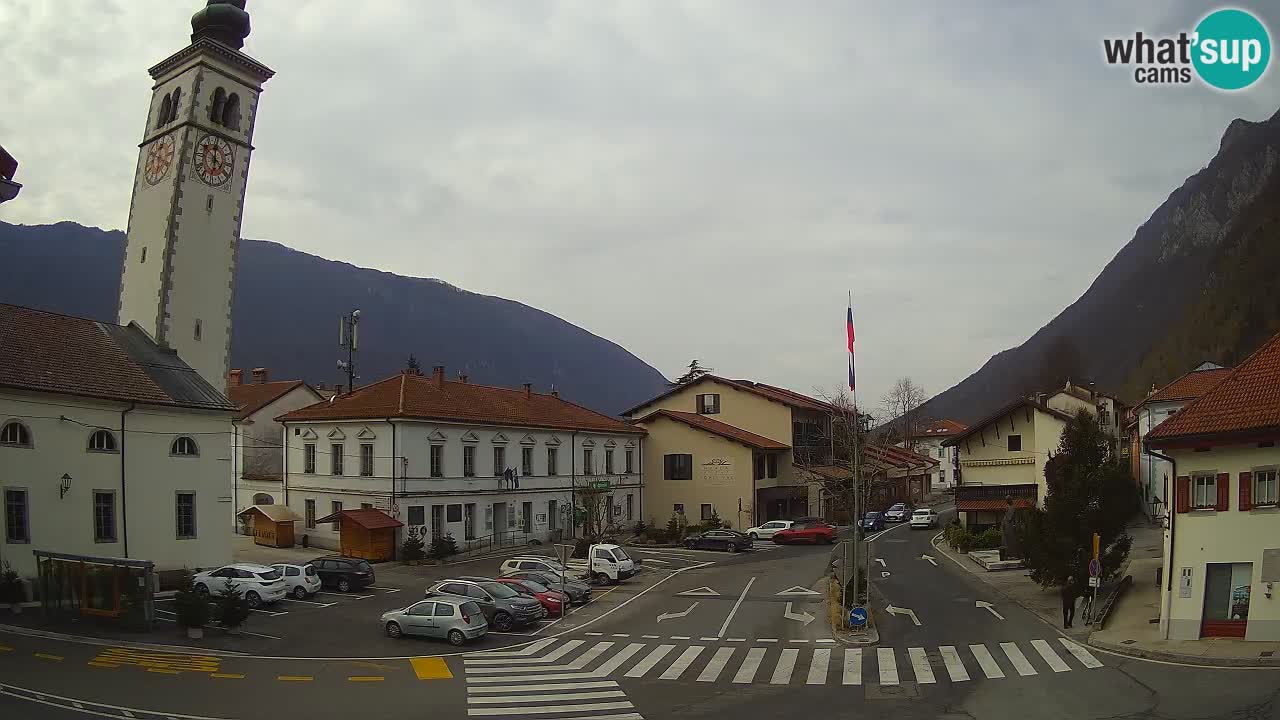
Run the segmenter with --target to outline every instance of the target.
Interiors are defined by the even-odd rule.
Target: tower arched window
[[[172,101],[166,121],[166,124],[174,121],[177,117],[179,109],[181,96],[182,93],[181,88],[176,88],[172,94]]]
[[[28,427],[23,423],[16,421],[11,421],[4,424],[0,429],[0,445],[10,446],[25,447],[29,448],[33,446],[31,433]]]
[[[115,452],[117,448],[116,440],[113,434],[109,431],[105,429],[100,429],[93,432],[89,437],[87,450],[91,451],[102,452]]]
[[[188,436],[179,436],[173,442],[171,446],[171,455],[193,457],[199,455],[198,447],[194,439]]]
[[[212,97],[210,109],[210,120],[217,124],[221,124],[227,100],[225,91],[222,87],[218,87],[214,92]]]
[[[158,129],[168,122],[168,118],[172,109],[172,100],[170,94],[166,94],[162,101],[159,113],[158,113],[155,127]]]
[[[240,125],[240,100],[238,94],[233,92],[228,97],[223,112],[221,124],[229,128],[238,130]]]

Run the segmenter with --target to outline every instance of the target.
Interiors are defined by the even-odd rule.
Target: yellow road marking
[[[227,679],[241,679],[245,678],[245,674],[237,674],[221,673],[215,672],[210,674],[210,678]]]
[[[147,672],[155,673],[168,674],[180,674],[180,671],[166,668],[151,667],[153,668],[147,668]]]
[[[282,681],[311,681],[314,679],[313,676],[288,676],[282,675],[277,677],[277,680]]]
[[[385,676],[349,676],[348,680],[352,682],[379,682],[385,680]]]
[[[114,664],[94,661],[91,661],[87,663],[90,667],[109,668],[116,668],[119,666]]]
[[[13,650],[13,648],[9,646],[4,645],[0,645],[0,652],[9,652]]]
[[[64,658],[61,656],[43,653],[34,653],[34,656],[38,658],[54,661],[62,661]]]
[[[409,660],[419,680],[449,679],[453,677],[445,660],[439,657],[416,657]]]
[[[102,649],[94,660],[96,662],[117,665],[131,665],[148,669],[165,669],[177,671],[215,672],[220,669],[220,658],[216,656],[152,652],[127,648],[112,647]]]

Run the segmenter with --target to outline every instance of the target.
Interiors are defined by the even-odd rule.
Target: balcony
[[[1013,500],[1015,507],[1035,507],[1038,500],[1038,486],[1034,484],[1002,485],[962,485],[956,486],[956,501],[957,511],[1001,511],[1005,509],[1009,498]]]

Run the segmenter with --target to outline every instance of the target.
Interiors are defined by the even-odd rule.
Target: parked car
[[[833,524],[823,518],[814,516],[807,516],[795,519],[794,518],[793,523],[812,524],[816,523],[820,524],[831,525]]]
[[[580,570],[569,569],[555,558],[544,556],[528,555],[530,556],[518,556],[506,559],[500,564],[499,575],[508,575],[516,571],[533,571],[549,573],[558,576],[563,573],[566,578],[579,579],[583,576]]]
[[[504,577],[530,580],[567,594],[572,604],[581,604],[591,601],[592,588],[588,583],[568,577],[562,581],[561,576],[557,573],[529,570],[519,570],[507,573],[497,579],[501,580]]]
[[[280,571],[268,566],[249,563],[236,563],[218,568],[214,570],[196,573],[193,578],[193,586],[196,592],[204,596],[220,592],[229,579],[232,585],[247,601],[250,608],[257,609],[265,603],[274,603],[285,597],[286,587]]]
[[[285,586],[286,592],[297,599],[303,599],[312,596],[322,588],[322,582],[314,567],[309,564],[299,565],[301,564],[277,563],[270,566],[282,574]]]
[[[723,529],[709,530],[686,538],[684,542],[687,549],[723,550],[734,553],[752,549],[752,538],[741,532]]]
[[[833,526],[823,523],[802,523],[796,522],[789,528],[775,532],[771,538],[773,542],[781,544],[803,542],[814,544],[823,543],[831,544],[835,541],[836,531]]]
[[[495,631],[504,632],[527,625],[546,616],[546,611],[537,599],[525,597],[515,590],[500,582],[489,580],[448,579],[434,583],[426,590],[425,597],[429,599],[443,595],[449,595],[472,600],[479,606],[486,619]]]
[[[791,527],[794,521],[786,520],[771,520],[760,525],[749,529],[745,531],[747,535],[753,539],[770,539],[775,532]]]
[[[886,527],[883,515],[879,512],[872,511],[865,514],[858,524],[859,529],[863,531],[872,532],[883,531]]]
[[[884,518],[886,522],[896,523],[903,522],[909,519],[911,515],[911,511],[905,503],[896,503],[889,508],[884,514]]]
[[[631,558],[623,548],[615,544],[602,543],[589,546],[588,559],[574,560],[573,564],[584,573],[591,581],[601,585],[616,583],[634,576],[638,570],[639,561]]]
[[[336,555],[331,555],[313,559],[309,564],[314,567],[324,586],[333,587],[344,593],[365,587],[374,583],[375,575],[372,565],[363,559]]]
[[[500,577],[495,580],[514,589],[523,595],[537,599],[549,615],[560,617],[564,614],[565,606],[569,604],[568,594],[557,590],[552,590],[547,586],[532,580],[508,577]]]
[[[938,514],[932,508],[922,508],[914,511],[910,519],[910,525],[911,529],[920,528],[928,529],[937,527],[938,523]]]
[[[384,631],[389,637],[398,638],[404,635],[416,635],[447,639],[453,646],[462,646],[468,641],[484,636],[488,631],[488,623],[479,605],[470,599],[441,596],[428,600],[423,600],[406,607],[387,611],[381,615],[380,622]]]

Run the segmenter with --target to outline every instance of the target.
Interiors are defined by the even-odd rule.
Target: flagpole
[[[850,376],[853,413],[853,425],[852,462],[854,487],[853,492],[853,516],[855,528],[853,543],[853,562],[852,575],[854,594],[851,606],[860,606],[860,579],[861,571],[858,533],[861,519],[859,498],[861,486],[859,441],[860,431],[860,421],[853,370],[856,359],[854,353],[854,343],[851,342],[849,351],[851,368]],[[850,321],[852,328],[852,294],[851,289],[848,293],[848,305]]]

